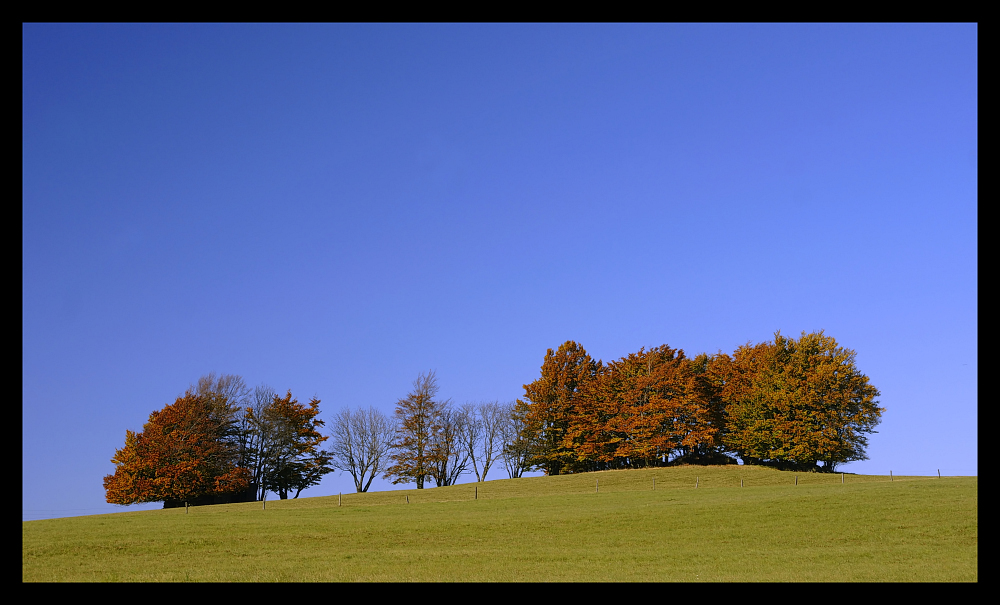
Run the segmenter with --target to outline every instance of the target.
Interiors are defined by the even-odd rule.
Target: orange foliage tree
[[[530,463],[551,474],[678,463],[724,464],[735,462],[727,453],[741,457],[745,463],[774,465],[782,468],[831,471],[840,463],[866,459],[867,437],[879,423],[883,409],[878,406],[879,392],[856,367],[856,354],[822,333],[803,334],[798,340],[776,334],[773,342],[742,346],[733,354],[699,355],[692,359],[665,345],[631,354],[611,363],[594,362],[579,344],[569,341],[545,354],[540,378],[525,386],[525,400],[518,400],[514,415],[531,445]]]
[[[226,411],[226,406],[211,395],[194,395],[190,393],[152,414],[140,433],[127,431],[124,449],[117,450],[112,462],[116,465],[115,473],[104,478],[107,502],[122,505],[170,500],[189,501],[208,496],[227,494],[247,489],[249,472],[238,466],[239,454],[232,423]]]
[[[638,468],[665,463],[670,455],[676,452],[685,453],[706,452],[718,446],[718,405],[713,409],[713,401],[695,362],[685,357],[684,352],[664,345],[647,351],[643,349],[603,366],[593,380],[587,382],[577,397],[577,411],[566,433],[579,462],[590,461],[595,469],[618,468]],[[704,365],[705,361],[699,357],[698,362]]]
[[[784,468],[819,469],[817,462],[823,462],[822,470],[830,472],[840,463],[866,459],[867,437],[879,423],[885,408],[878,407],[879,392],[856,367],[856,353],[837,344],[835,340],[821,331],[790,339],[776,332],[774,341],[740,347],[731,358],[718,363],[718,372],[723,384],[722,396],[726,403],[723,444],[746,462],[754,464],[768,464]]]
[[[517,401],[514,412],[527,433],[531,436],[531,449],[530,464],[544,469],[547,474],[552,475],[582,470],[579,457],[574,450],[572,435],[567,432],[578,413],[578,395],[598,374],[601,364],[593,361],[582,346],[572,341],[567,341],[555,351],[548,348],[541,367],[541,377],[529,384],[524,384],[525,399]]]

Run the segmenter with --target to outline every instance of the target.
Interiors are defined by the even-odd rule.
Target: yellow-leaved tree
[[[790,339],[776,332],[774,341],[739,347],[732,357],[719,364],[723,384],[722,397],[726,406],[723,444],[746,462],[771,465],[792,469],[815,470],[833,471],[838,464],[866,459],[867,437],[879,423],[884,409],[878,406],[880,393],[857,367],[855,351],[839,346],[835,340],[821,332],[803,333],[799,339]]]

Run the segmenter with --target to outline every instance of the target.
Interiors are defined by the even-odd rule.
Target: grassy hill
[[[255,503],[137,512],[22,523],[22,581],[978,581],[977,478],[897,477],[842,475],[799,474],[752,466],[665,468],[493,481],[482,484],[465,484],[444,488],[344,495],[341,507],[338,496],[269,502],[265,511]]]

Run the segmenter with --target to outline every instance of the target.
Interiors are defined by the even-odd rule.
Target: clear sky
[[[234,373],[305,400],[317,395],[325,418],[344,406],[377,406],[389,414],[420,372],[436,369],[442,395],[455,401],[514,400],[537,375],[546,350],[573,339],[605,362],[662,343],[694,355],[821,329],[857,354],[858,366],[882,392],[883,421],[869,443],[869,460],[844,466],[849,473],[977,475],[977,351],[978,27],[969,25],[26,25],[22,27],[22,500],[24,520],[125,510],[105,503],[102,482],[124,437],[207,372]],[[353,491],[351,478],[334,473],[302,496]]]

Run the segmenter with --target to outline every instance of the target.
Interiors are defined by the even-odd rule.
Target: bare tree
[[[486,481],[487,474],[492,466],[501,455],[504,444],[501,430],[505,419],[503,406],[497,401],[479,403],[474,406],[470,404],[463,405],[463,411],[467,416],[466,430],[464,434],[463,442],[469,453],[469,458],[478,482]]]
[[[469,452],[463,442],[463,436],[466,432],[466,426],[469,420],[463,410],[456,410],[450,406],[450,402],[445,402],[439,412],[433,438],[432,446],[434,465],[432,473],[438,487],[452,485],[456,483],[460,475],[467,471],[469,459]]]
[[[225,374],[217,375],[214,371],[199,378],[197,382],[188,388],[187,394],[200,396],[207,395],[212,395],[216,406],[215,412],[219,414],[226,422],[235,424],[239,422],[243,409],[250,397],[250,392],[241,376],[232,374]]]
[[[532,452],[532,441],[523,418],[515,413],[515,402],[509,402],[501,405],[501,436],[503,444],[502,449],[502,455],[506,469],[510,478],[517,478],[522,476],[523,472],[531,469],[529,462]]]
[[[465,417],[465,421],[460,435],[461,445],[466,451],[473,470],[476,476],[476,481],[479,482],[485,479],[485,473],[480,473],[481,457],[478,451],[483,438],[482,424],[479,419],[475,405],[471,403],[466,403],[461,407],[461,412]]]
[[[248,399],[246,412],[240,418],[240,431],[243,442],[243,461],[242,465],[251,472],[251,486],[254,491],[254,500],[263,500],[266,490],[264,477],[268,462],[267,452],[274,447],[271,432],[264,423],[264,419],[268,418],[267,410],[274,402],[277,397],[276,391],[269,386],[263,384],[256,387]]]
[[[331,423],[331,441],[330,452],[334,468],[347,471],[352,475],[358,492],[367,492],[374,477],[384,469],[388,462],[388,458],[395,432],[395,427],[389,418],[373,407],[356,411],[346,408],[337,413]]]
[[[236,404],[241,404],[249,397],[250,392],[241,376],[230,374],[217,375],[212,372],[199,378],[195,385],[189,388],[189,391],[196,395],[217,394]]]

